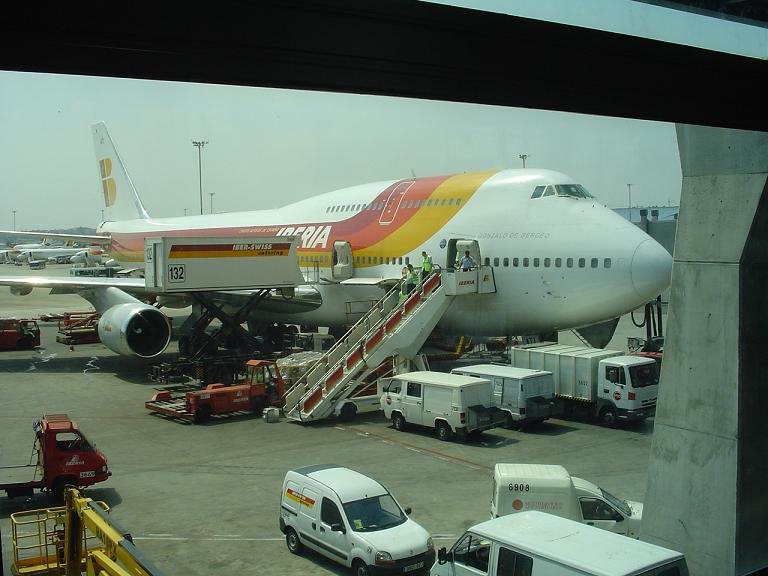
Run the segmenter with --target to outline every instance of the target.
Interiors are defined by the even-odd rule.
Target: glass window
[[[504,267],[508,267],[509,265],[509,258],[507,257],[506,256],[503,260],[503,265]]]
[[[555,195],[555,190],[553,186],[547,186],[542,196],[543,197],[551,196]]]
[[[407,388],[406,395],[413,397],[421,397],[421,384],[417,383],[409,382]]]
[[[624,371],[622,367],[614,366],[606,366],[605,373],[606,380],[612,383],[624,385],[626,383],[625,378]]]
[[[566,263],[568,268],[572,268],[573,266],[573,258],[567,258],[567,259]]]
[[[388,264],[390,263],[390,258],[388,257],[385,258],[385,263]]]
[[[398,259],[398,265],[402,265],[403,263],[403,259],[404,258],[400,257]]]
[[[531,197],[532,199],[541,197],[542,194],[545,188],[545,186],[536,186],[534,190]]]
[[[331,207],[329,205],[326,209],[326,213],[328,213],[330,211]]]
[[[341,514],[338,508],[334,502],[323,496],[321,507],[321,521],[328,525],[339,524],[343,524]]]
[[[533,266],[538,268],[540,264],[540,258],[537,257],[533,259]]]
[[[591,258],[591,267],[593,268],[597,268],[598,266],[598,258]]]
[[[566,196],[574,198],[594,198],[583,186],[576,184],[569,184],[565,185],[559,185],[555,186],[558,195],[562,196]]]
[[[640,388],[659,384],[659,364],[656,362],[650,364],[628,367],[630,380],[633,388]]]
[[[485,257],[484,260],[484,264],[485,266],[489,266],[490,264],[490,259],[489,257]]]
[[[425,207],[427,205],[427,201],[426,199],[422,199],[420,203],[420,207]]]
[[[580,504],[584,520],[604,520],[621,521],[624,519],[622,515],[606,502],[597,498],[580,498]]]
[[[498,267],[499,265],[499,259],[498,257],[494,257],[493,264],[494,267]]]
[[[519,259],[518,257],[514,257],[512,261],[513,263],[513,267],[519,267]]]
[[[454,201],[454,198],[451,197],[448,202],[448,206],[453,205]]]
[[[390,494],[386,493],[382,495],[344,503],[343,508],[352,529],[357,532],[369,532],[383,530],[402,524],[407,521],[407,517],[399,507]]]
[[[555,261],[555,266],[556,268],[560,268],[562,265],[562,259],[560,258],[556,258]]]
[[[586,263],[586,262],[585,258],[579,258],[578,263],[579,268],[584,268]]]
[[[604,268],[609,269],[607,268],[611,268],[612,263],[611,258],[605,258],[604,261]]]
[[[504,547],[500,547],[499,550],[496,576],[532,576],[533,559],[531,557],[515,552]]]
[[[453,548],[453,555],[454,563],[473,568],[487,574],[491,544],[490,540],[472,534],[468,534]]]
[[[445,205],[447,201],[447,199],[445,198],[443,198],[440,205],[442,206],[446,206]]]
[[[462,198],[457,198],[456,201],[456,205],[458,206],[460,205],[462,200],[460,199]]]
[[[544,266],[545,268],[549,268],[551,265],[551,259],[549,258],[545,258],[544,261]]]
[[[523,257],[523,267],[528,267],[529,265],[529,258],[525,257],[524,259]]]
[[[431,199],[430,198],[427,202],[427,206],[432,206],[432,204],[433,200]]]
[[[407,265],[411,262],[409,262],[409,257],[405,257],[405,265]]]

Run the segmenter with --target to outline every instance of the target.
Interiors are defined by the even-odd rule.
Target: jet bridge
[[[180,341],[180,352],[188,358],[199,359],[217,348],[219,342],[228,337],[238,339],[245,348],[253,349],[256,344],[252,337],[242,326],[251,310],[269,295],[270,290],[279,289],[290,294],[298,286],[305,283],[298,266],[297,249],[300,236],[240,237],[209,237],[159,236],[145,238],[145,284],[148,292],[159,294],[187,294],[203,311],[195,321],[189,334]],[[253,292],[234,314],[225,312],[207,293],[228,290],[248,290]],[[210,336],[204,332],[214,319],[219,319],[223,327]]]
[[[394,356],[407,359],[414,359],[427,338],[456,297],[467,297],[496,291],[492,267],[484,266],[478,269],[467,271],[437,271],[428,277],[421,286],[401,303],[399,286],[392,289],[335,344],[284,396],[284,412],[288,418],[302,422],[323,419],[333,414],[336,405],[370,385],[365,380],[386,360]]]

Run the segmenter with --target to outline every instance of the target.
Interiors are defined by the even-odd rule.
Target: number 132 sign
[[[181,264],[177,264],[173,265],[168,265],[168,281],[172,283],[181,283],[185,282],[185,265]]]

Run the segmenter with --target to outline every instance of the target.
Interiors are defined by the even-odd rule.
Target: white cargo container
[[[492,386],[492,398],[494,405],[502,410],[505,414],[507,426],[532,424],[541,422],[552,416],[555,407],[554,396],[554,384],[552,373],[547,371],[520,368],[504,365],[486,364],[462,367],[453,369],[451,373],[490,379]]]
[[[634,538],[639,538],[643,507],[642,503],[624,500],[615,496],[589,481],[570,475],[563,466],[538,464],[498,463],[494,466],[491,506],[491,516],[496,517],[533,510],[545,512]]]
[[[630,539],[567,519],[535,511],[499,517],[470,527],[449,550],[442,548],[438,551],[438,560],[432,567],[430,576],[489,575],[542,576],[689,576],[686,560],[682,553],[645,542]]]
[[[563,411],[566,416],[577,414],[596,417],[603,423],[609,425],[618,421],[638,421],[654,414],[658,392],[659,373],[657,361],[645,357],[625,355],[619,351],[554,344],[511,347],[511,365],[517,367],[544,370],[552,372],[557,400],[563,404]]]

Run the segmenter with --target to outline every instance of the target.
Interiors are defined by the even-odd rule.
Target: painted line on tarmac
[[[361,435],[376,438],[384,443],[401,445],[407,449],[415,452],[427,454],[442,460],[456,462],[476,470],[492,470],[492,467],[432,449],[420,447],[410,444],[401,440],[393,439],[374,433],[360,430],[350,426],[334,426],[341,430],[351,431],[357,435]]]

